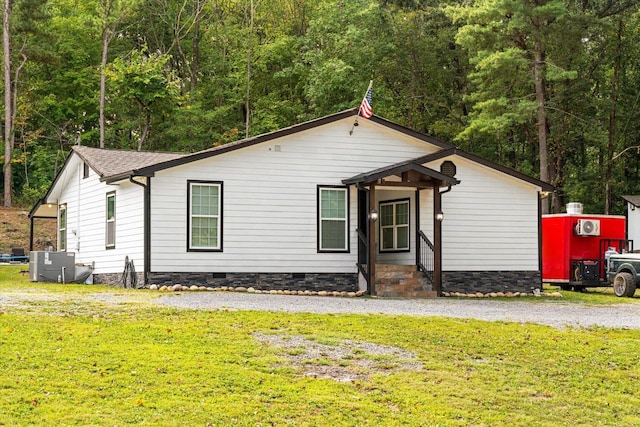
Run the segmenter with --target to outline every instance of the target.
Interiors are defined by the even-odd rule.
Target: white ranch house
[[[75,251],[76,263],[95,263],[94,282],[115,283],[121,279],[126,256],[135,263],[140,283],[252,286],[258,289],[365,290],[381,296],[434,296],[446,291],[527,291],[541,287],[540,240],[540,201],[544,193],[553,189],[550,185],[456,148],[451,144],[426,136],[376,116],[355,123],[356,108],[284,129],[191,154],[136,152],[75,146],[45,196],[31,209],[30,218],[57,218],[58,227],[57,251]]]

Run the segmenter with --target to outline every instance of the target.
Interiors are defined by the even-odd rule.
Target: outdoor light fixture
[[[374,221],[377,221],[378,217],[378,212],[375,208],[370,211],[369,218]]]
[[[436,219],[441,222],[442,220],[443,222],[444,216],[443,212],[438,212],[436,215]]]

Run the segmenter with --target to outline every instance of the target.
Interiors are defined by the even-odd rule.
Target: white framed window
[[[409,199],[401,200],[385,202],[380,203],[380,212],[379,216],[380,226],[380,249],[382,252],[387,251],[406,251],[410,250],[409,243]]]
[[[67,204],[63,204],[59,206],[58,219],[58,251],[66,251],[67,247]]]
[[[348,226],[348,206],[349,204],[348,189],[344,187],[322,187],[318,186],[318,250],[322,252],[349,252]]]
[[[111,192],[106,194],[106,224],[105,245],[107,249],[115,248],[115,236],[116,214],[116,205],[115,207],[116,196],[115,192]]]
[[[188,250],[193,251],[222,251],[222,192],[223,188],[221,182],[197,181],[188,181],[189,212],[188,217]]]

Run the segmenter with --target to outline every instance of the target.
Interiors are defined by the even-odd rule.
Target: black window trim
[[[58,211],[57,236],[57,242],[58,250],[64,252],[68,252],[68,214],[67,203],[59,204]],[[64,210],[65,212],[65,217],[64,240],[64,249],[60,249],[62,240],[60,236],[61,236],[60,221],[60,213]]]
[[[106,193],[105,198],[105,249],[108,250],[116,249],[116,191],[111,191]],[[114,201],[113,224],[113,244],[110,245],[108,242],[108,234],[109,232],[108,227],[109,199],[112,195]]]
[[[408,203],[408,216],[409,214],[408,223],[408,249],[383,249],[382,228],[382,222],[380,217],[378,220],[378,233],[379,239],[378,249],[379,253],[383,254],[398,253],[406,253],[411,252],[411,198],[407,197],[403,198],[389,200],[379,201],[378,206],[378,211],[380,216],[382,212],[381,206],[389,204],[397,204],[405,202]]]
[[[187,214],[186,247],[187,252],[223,252],[223,240],[224,198],[224,188],[223,181],[211,180],[187,180]],[[220,191],[219,196],[220,200],[219,207],[219,231],[218,235],[219,241],[219,248],[212,249],[210,248],[191,248],[191,188],[193,184],[206,184],[219,185]]]
[[[316,204],[316,228],[317,250],[318,253],[350,253],[350,245],[351,241],[350,236],[350,191],[349,186],[341,185],[317,185]],[[345,190],[346,196],[346,249],[321,249],[320,221],[321,195],[321,189],[340,189]]]

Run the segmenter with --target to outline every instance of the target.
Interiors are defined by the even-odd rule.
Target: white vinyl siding
[[[539,269],[539,217],[537,187],[461,157],[454,156],[447,159],[453,161],[457,167],[456,178],[462,182],[452,187],[451,191],[442,195],[442,211],[444,215],[442,228],[443,271],[509,271],[513,270],[534,271]],[[433,235],[433,198],[430,191],[421,191],[421,227],[430,239]],[[444,159],[425,166],[438,170]]]
[[[256,273],[303,272],[326,273],[356,273],[357,251],[318,251],[318,212],[317,185],[343,187],[342,180],[364,172],[434,152],[438,148],[369,121],[363,123],[349,136],[354,120],[350,118],[319,127],[169,169],[156,172],[151,184],[151,272],[209,272],[216,271]],[[188,180],[213,180],[224,181],[223,252],[188,251],[188,215],[176,215],[177,206],[186,211]],[[356,248],[358,243],[354,226],[357,222],[357,189],[350,185],[348,215],[349,225],[348,248]]]
[[[633,240],[634,244],[634,250],[640,249],[640,208],[639,208],[628,202],[627,203],[627,215],[628,221],[627,225],[628,233],[628,239]]]
[[[347,119],[157,172],[151,180],[151,272],[214,272],[277,273],[313,272],[318,273],[356,273],[357,251],[319,251],[318,185],[342,187],[342,180],[362,173],[438,151],[437,147],[391,130],[372,121],[362,121],[350,136],[353,119]],[[455,155],[426,165],[438,171],[443,160],[452,160],[457,167],[456,177],[462,181],[442,196],[443,220],[443,267],[445,271],[538,270],[538,187]],[[209,181],[214,179],[224,183],[224,252],[189,251],[188,181]],[[415,216],[415,189],[376,185],[376,201],[409,200],[409,252],[379,252],[378,263],[415,263],[415,233],[417,222],[431,239],[433,235],[433,190],[420,190],[420,219]],[[357,248],[357,188],[350,185],[348,203],[348,247]],[[123,207],[119,188],[118,209]],[[119,234],[122,219],[118,216]]]
[[[221,234],[222,236],[221,224],[222,185],[218,183],[189,182],[189,249],[206,250],[221,250]]]
[[[106,234],[105,236],[106,248],[115,248],[115,200],[116,196],[115,193],[108,193],[106,197]]]
[[[406,200],[392,202],[380,203],[380,212],[379,219],[380,223],[381,251],[399,251],[403,250],[408,251],[410,247],[409,238],[409,201]]]
[[[75,252],[75,259],[77,263],[95,264],[95,274],[115,273],[122,274],[126,257],[135,262],[136,271],[141,272],[144,268],[144,187],[125,181],[110,185],[100,181],[100,176],[90,171],[89,178],[84,178],[84,164],[76,154],[73,154],[61,175],[60,186],[50,195],[50,200],[66,206],[66,250]],[[113,193],[117,187],[117,196],[114,217],[117,221],[117,227],[114,227],[114,240],[117,244],[116,248],[106,250],[106,198],[108,193]],[[145,180],[138,178],[139,182],[145,183]]]
[[[348,251],[348,196],[346,188],[327,188],[319,187],[319,251]]]

